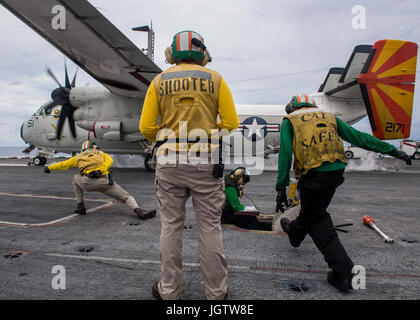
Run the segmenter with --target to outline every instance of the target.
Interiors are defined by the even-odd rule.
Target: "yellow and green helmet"
[[[192,59],[199,63],[200,63],[204,60],[206,47],[204,45],[204,41],[203,37],[199,34],[193,31],[186,30],[177,33],[174,35],[172,45],[172,55],[175,60],[181,61],[185,59]]]
[[[93,149],[93,146],[97,144],[92,140],[86,140],[88,141],[84,141],[81,147],[81,152],[83,152],[88,149]]]
[[[314,99],[309,97],[307,94],[299,94],[301,95],[296,95],[292,97],[291,101],[286,105],[285,109],[288,114],[299,108],[304,107],[317,107],[317,106]]]

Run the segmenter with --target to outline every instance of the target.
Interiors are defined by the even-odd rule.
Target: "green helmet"
[[[172,55],[175,60],[181,61],[185,59],[192,59],[200,64],[203,62],[205,55],[206,48],[204,45],[204,40],[201,35],[193,31],[186,30],[176,33],[173,38],[172,47]]]

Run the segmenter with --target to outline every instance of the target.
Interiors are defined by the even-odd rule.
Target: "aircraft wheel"
[[[414,160],[420,160],[420,153],[419,152],[415,152],[417,153],[413,153],[415,154],[412,156]]]
[[[145,156],[144,165],[147,171],[151,172],[155,172],[156,170],[156,161],[157,160],[153,159],[152,154],[148,154]]]
[[[35,157],[33,160],[33,164],[37,166],[41,166],[42,164],[42,160],[41,158],[43,157]]]
[[[41,165],[44,166],[47,162],[47,158],[45,157],[40,157],[41,159]]]
[[[352,151],[346,151],[345,153],[345,157],[346,159],[350,159],[353,158],[354,155]]]

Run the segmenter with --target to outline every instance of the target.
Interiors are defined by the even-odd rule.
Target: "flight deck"
[[[71,181],[76,169],[45,174],[42,167],[26,166],[27,160],[14,160],[0,159],[0,190],[0,299],[109,299],[152,300],[151,286],[160,276],[159,238],[160,234],[160,216],[144,221],[138,219],[131,210],[99,193],[86,193],[87,216],[74,214],[75,205]],[[343,294],[327,283],[326,278],[329,270],[321,254],[308,236],[299,248],[292,248],[284,232],[261,232],[223,226],[224,249],[229,271],[228,277],[229,299],[246,300],[324,299],[328,300],[365,299],[420,299],[420,184],[420,161],[414,161],[411,167],[399,160],[388,158],[375,160],[381,169],[370,171],[351,170],[345,173],[345,183],[338,188],[329,209],[335,225],[353,224],[344,228],[347,232],[339,232],[339,236],[353,262],[366,269],[366,287]],[[187,203],[187,217],[185,222],[183,258],[184,270],[181,300],[205,299],[203,279],[197,257],[197,234],[195,217],[190,199]],[[114,180],[135,197],[139,204],[146,209],[158,208],[158,202],[155,195],[154,175],[142,168],[113,168]],[[251,177],[251,182],[245,186],[245,193],[262,212],[271,213],[275,207],[275,193],[276,170]],[[385,243],[378,233],[363,224],[361,218],[366,215],[371,216],[382,231],[394,239],[394,243]],[[52,284],[55,273],[51,273],[56,265],[64,267],[66,276],[65,289],[54,289]],[[358,168],[358,160],[350,160],[349,168]],[[251,201],[244,197],[243,203],[249,205]]]

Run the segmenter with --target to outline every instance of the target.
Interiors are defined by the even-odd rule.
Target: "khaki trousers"
[[[79,174],[73,175],[73,186],[74,192],[76,196],[77,203],[84,203],[84,191],[90,192],[97,191],[107,195],[123,203],[133,210],[139,207],[135,199],[126,191],[115,182],[111,185],[109,185],[109,181],[107,177],[97,178],[88,178],[87,176],[83,176]]]
[[[198,257],[205,283],[205,294],[208,300],[223,299],[227,292],[227,266],[223,251],[222,231],[220,222],[222,209],[225,199],[223,178],[216,178],[212,177],[213,164],[161,164],[158,161],[156,173],[156,194],[159,201],[161,224],[160,250],[161,254],[161,279],[158,286],[159,292],[163,299],[179,299],[182,280],[182,255],[184,224],[186,213],[185,203],[191,195],[192,201],[197,220],[198,230]]]

